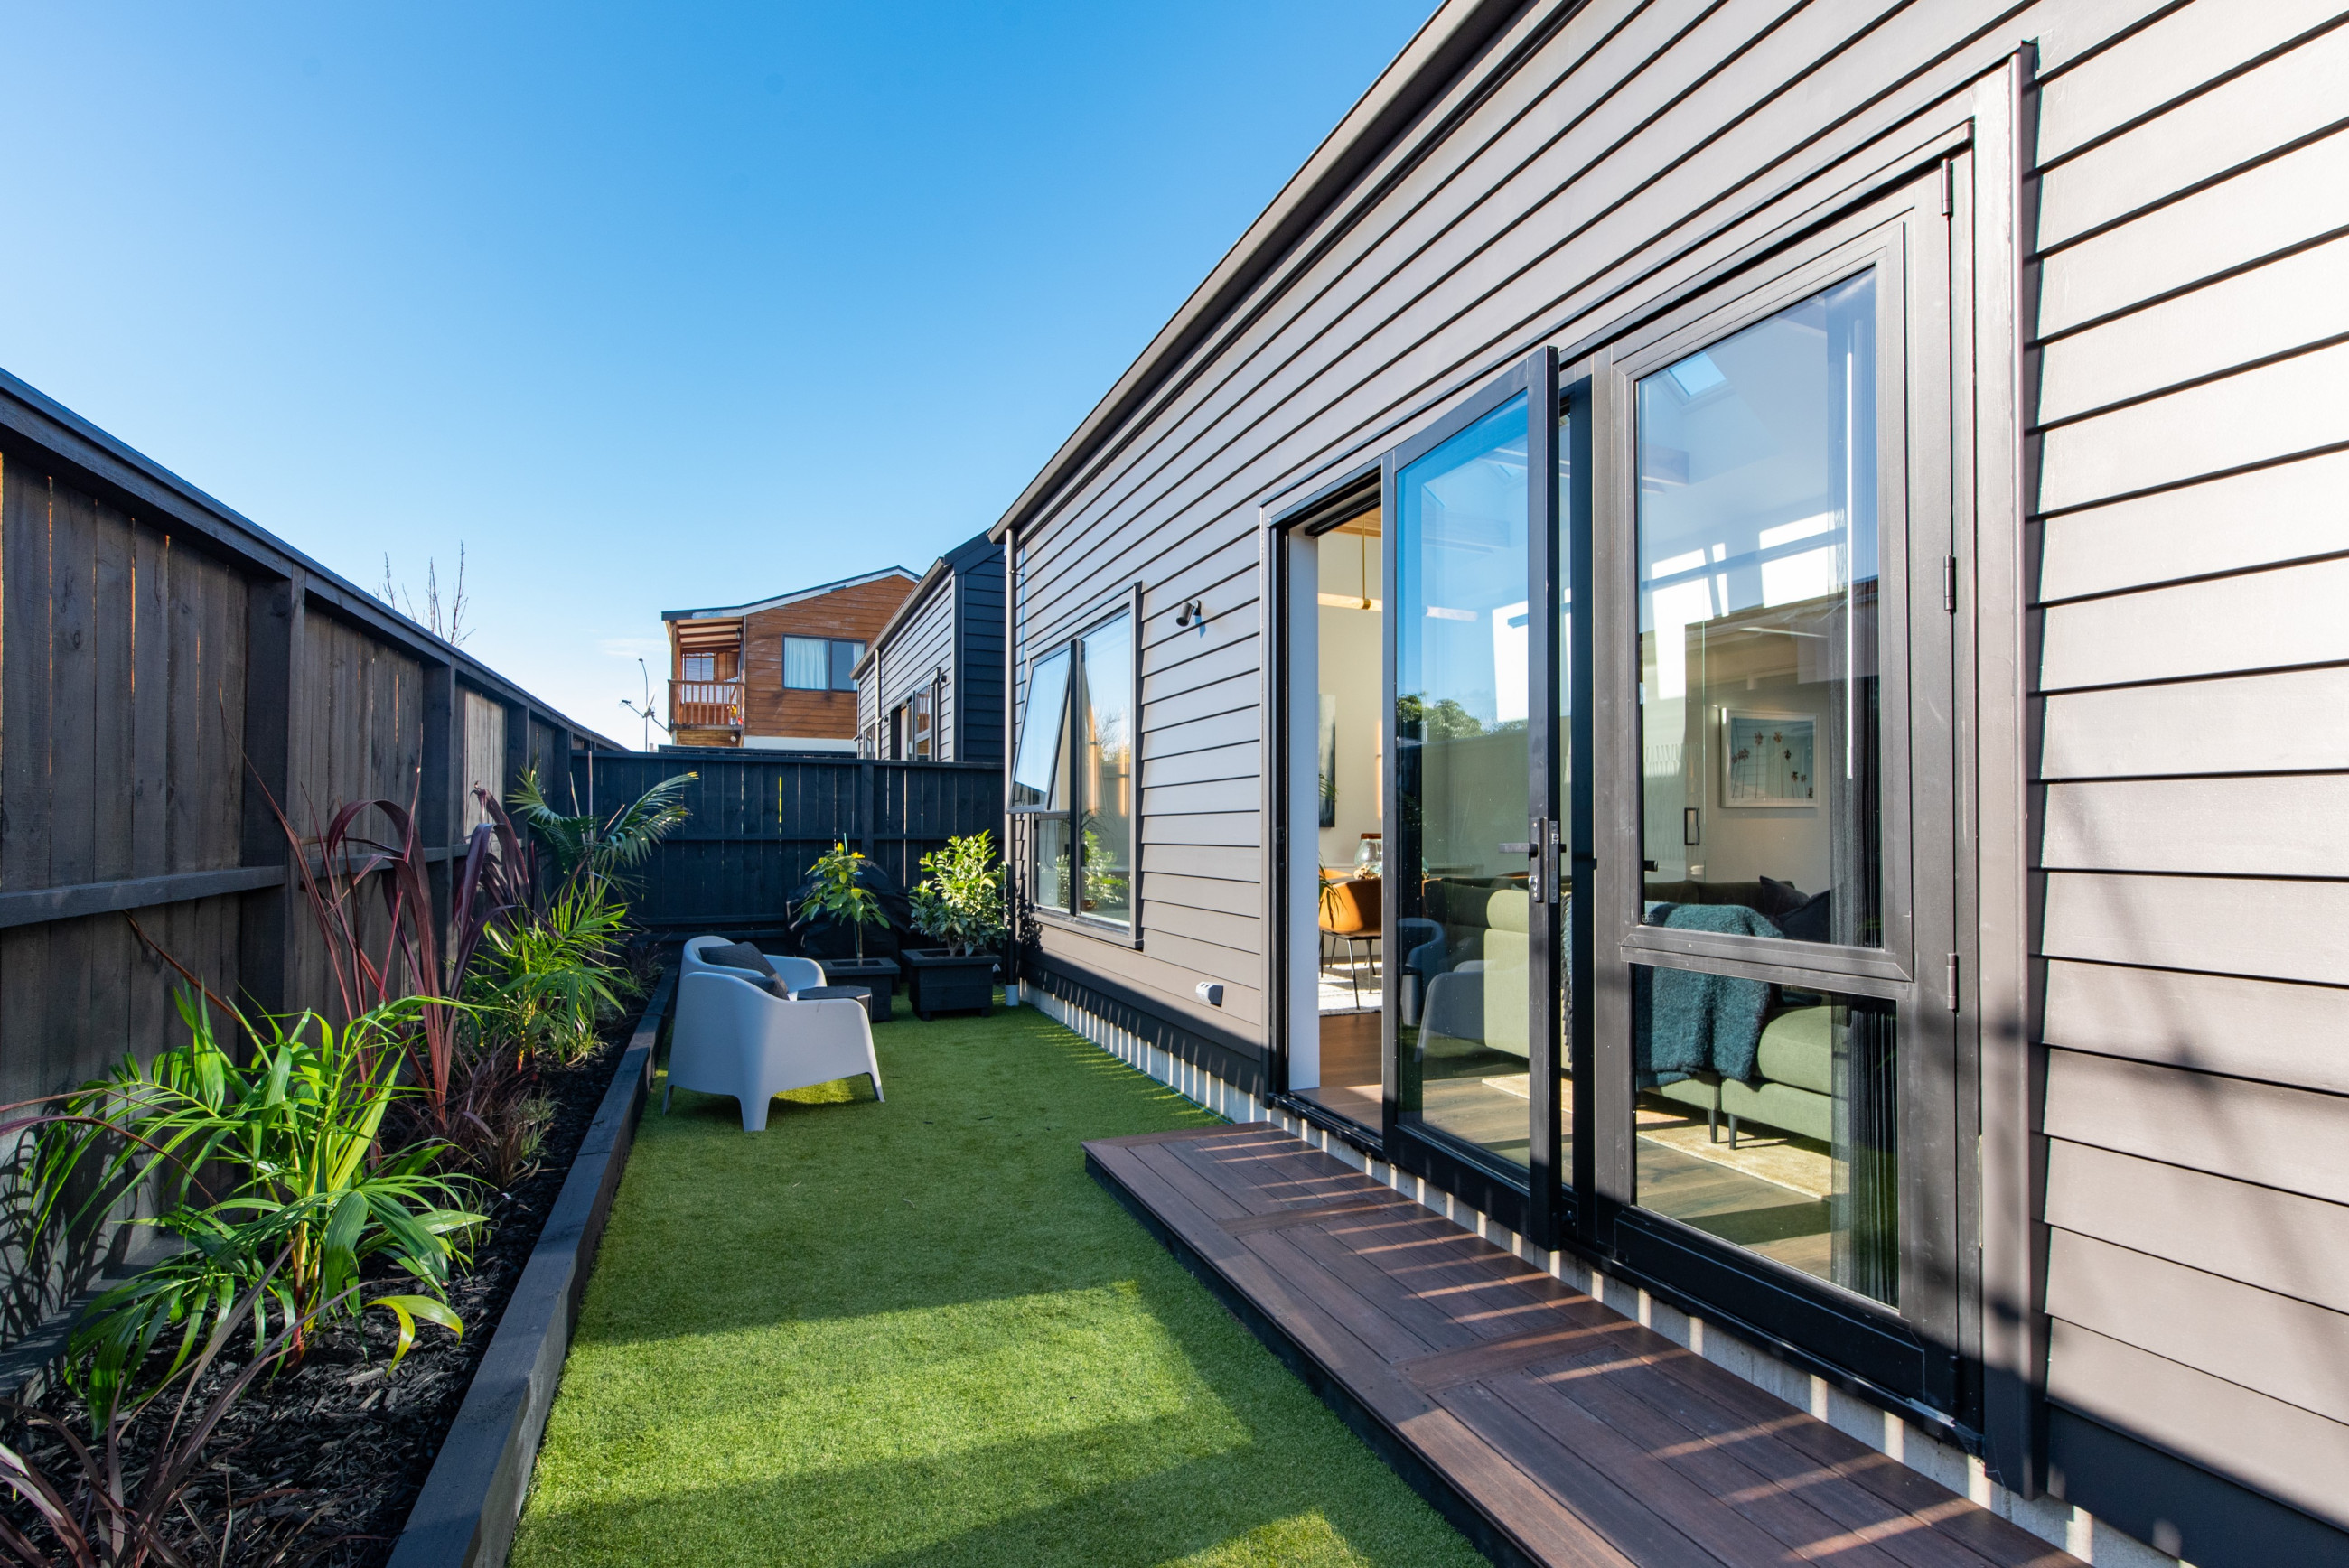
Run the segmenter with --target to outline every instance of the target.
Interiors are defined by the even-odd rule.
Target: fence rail
[[[577,756],[572,761],[572,789],[581,810],[609,811],[662,780],[688,771],[699,775],[682,799],[691,814],[680,830],[663,841],[640,874],[631,913],[646,926],[667,934],[768,934],[783,928],[789,898],[821,853],[843,841],[868,855],[903,886],[918,880],[920,858],[958,834],[1001,829],[1002,772],[994,765],[704,751],[695,755]]]
[[[128,1052],[147,1058],[181,1031],[170,995],[178,980],[149,939],[222,995],[274,1013],[334,1006],[323,950],[304,911],[272,799],[305,830],[345,801],[381,797],[414,803],[444,910],[450,851],[462,837],[470,786],[506,791],[527,766],[559,779],[574,751],[617,748],[23,383],[0,372],[0,1102],[32,1099],[83,1082]],[[35,1248],[0,1228],[0,1341],[16,1339],[88,1275],[102,1238],[71,1257]]]

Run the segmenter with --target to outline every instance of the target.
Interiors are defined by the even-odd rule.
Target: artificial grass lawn
[[[920,1024],[903,1006],[874,1036],[888,1101],[875,1104],[862,1078],[787,1096],[762,1135],[743,1135],[734,1100],[679,1092],[667,1118],[648,1108],[605,1233],[512,1557],[520,1568],[585,1564],[1383,1564],[1466,1568],[1484,1561],[1366,1448],[1084,1172],[1080,1140],[1216,1123],[1216,1119],[1029,1008]]]

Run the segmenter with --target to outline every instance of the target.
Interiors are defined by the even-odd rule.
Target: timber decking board
[[[2076,1559],[1413,1202],[1277,1128],[1256,1123],[1086,1142],[1089,1167],[1198,1266],[1337,1404],[1384,1436],[1391,1458],[1430,1479],[1455,1521],[1465,1521],[1508,1561],[1613,1568],[1728,1568],[1814,1559],[1866,1568],[2054,1568]]]

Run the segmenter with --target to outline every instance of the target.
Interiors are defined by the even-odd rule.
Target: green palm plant
[[[687,820],[689,812],[679,800],[698,775],[689,771],[663,780],[606,817],[563,814],[546,799],[534,768],[525,770],[507,799],[555,853],[559,871],[566,881],[580,879],[608,880],[618,871],[643,863],[657,841]]]
[[[574,1064],[596,1048],[598,1020],[621,1007],[616,991],[634,985],[625,971],[611,961],[626,934],[626,911],[599,882],[585,881],[567,884],[538,916],[490,930],[467,987],[481,1037],[512,1046],[518,1055],[546,1054]]]
[[[419,1092],[397,1082],[405,1056],[388,1044],[413,1030],[420,1007],[450,1004],[410,996],[369,1009],[338,1030],[321,1016],[235,1020],[254,1046],[247,1063],[222,1048],[209,1007],[183,992],[177,1000],[191,1037],[144,1066],[128,1057],[109,1074],[64,1097],[62,1110],[0,1126],[49,1133],[35,1169],[44,1222],[84,1223],[97,1206],[158,1177],[160,1214],[144,1222],[177,1234],[184,1247],[93,1303],[68,1342],[69,1367],[96,1418],[108,1419],[164,1336],[176,1327],[181,1338],[165,1378],[177,1376],[209,1332],[240,1312],[252,1316],[256,1354],[267,1340],[270,1309],[293,1327],[297,1357],[311,1320],[383,1308],[399,1328],[393,1366],[410,1349],[419,1318],[461,1335],[462,1322],[444,1298],[463,1235],[483,1222],[457,1181],[430,1171],[444,1146],[429,1140],[386,1154],[377,1145],[393,1100]],[[381,1257],[423,1287],[353,1304],[366,1266]],[[63,1212],[71,1190],[91,1192],[69,1216]],[[225,1191],[215,1192],[201,1172],[224,1171]]]

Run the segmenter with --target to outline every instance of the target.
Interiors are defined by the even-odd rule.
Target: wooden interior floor
[[[1086,1142],[1089,1169],[1496,1561],[1592,1568],[1742,1568],[1801,1561],[1878,1568],[2054,1568],[2078,1560],[1482,1241],[1279,1130],[1259,1123]]]
[[[1322,1014],[1319,1019],[1319,1087],[1297,1091],[1361,1126],[1376,1130],[1382,1120],[1382,1078],[1381,1015],[1376,1011]]]

